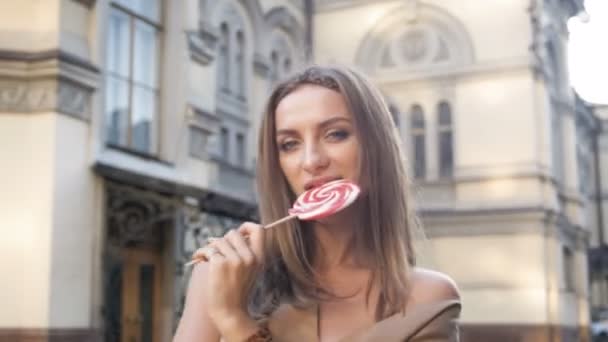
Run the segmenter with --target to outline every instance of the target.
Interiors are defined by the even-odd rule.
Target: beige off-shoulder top
[[[458,320],[462,306],[458,300],[444,300],[420,305],[403,314],[399,313],[378,322],[371,327],[357,331],[342,340],[344,342],[401,342],[405,341],[412,342],[459,342]],[[317,326],[316,309],[309,310],[297,309],[290,305],[283,305],[276,310],[268,320],[268,324],[273,337],[273,341],[284,342],[306,342],[317,341]]]

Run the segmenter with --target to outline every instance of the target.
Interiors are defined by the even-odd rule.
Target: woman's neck
[[[317,243],[317,248],[314,260],[314,267],[322,273],[331,269],[345,267],[354,267],[358,264],[355,249],[355,223],[350,214],[345,212],[321,221],[314,222],[312,227],[314,232],[314,237]]]

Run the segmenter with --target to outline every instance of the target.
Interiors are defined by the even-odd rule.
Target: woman
[[[321,220],[309,222],[293,220],[268,230],[257,224],[246,223],[196,252],[195,256],[209,256],[209,262],[196,265],[191,277],[185,308],[174,341],[290,341],[452,341],[458,339],[457,319],[460,311],[459,296],[453,281],[445,275],[416,267],[411,235],[416,223],[407,191],[408,183],[397,131],[381,95],[361,74],[346,68],[313,66],[306,69],[277,86],[270,97],[260,131],[257,178],[262,225],[283,218],[300,193],[335,179],[345,179],[357,183],[362,191],[355,203],[341,212]]]

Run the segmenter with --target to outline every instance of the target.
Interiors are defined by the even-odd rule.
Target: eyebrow
[[[344,121],[349,123],[352,121],[348,118],[343,116],[334,116],[322,122],[318,125],[319,128],[323,128],[331,125],[337,122]],[[276,135],[287,135],[296,134],[297,132],[296,130],[292,129],[278,129]]]

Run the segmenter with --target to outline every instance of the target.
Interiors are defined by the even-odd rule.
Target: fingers
[[[239,231],[235,230],[230,230],[225,236],[225,240],[227,240],[237,253],[242,261],[248,265],[252,265],[256,262],[256,258],[254,254],[249,247],[246,239]]]
[[[194,252],[192,256],[192,261],[188,264],[193,264],[197,261],[206,261],[210,260],[211,257],[220,253],[218,249],[210,245],[206,245],[206,246],[199,248]]]
[[[215,241],[211,244],[214,247],[220,252],[223,257],[230,261],[234,263],[239,262],[241,259],[238,253],[228,240],[226,238],[222,238]],[[211,258],[211,261],[218,259]]]
[[[217,261],[219,256],[235,262],[242,261],[248,265],[252,265],[263,258],[263,238],[264,230],[261,225],[249,222],[245,222],[237,229],[231,230],[221,238],[213,237],[209,237],[207,245],[197,250],[192,256],[193,262],[196,260],[208,261],[214,259]]]
[[[261,225],[250,222],[245,222],[240,226],[238,230],[241,235],[247,236],[249,241],[248,245],[258,260],[263,260],[264,246],[264,238],[265,230]]]

